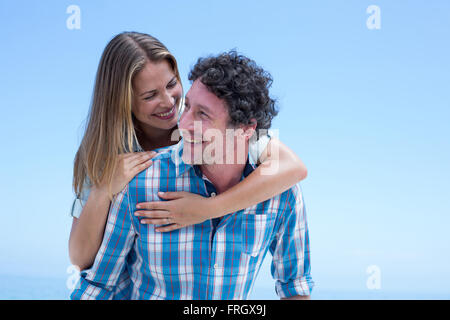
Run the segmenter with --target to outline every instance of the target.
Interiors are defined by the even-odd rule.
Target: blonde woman
[[[73,222],[69,242],[69,254],[72,263],[84,270],[92,265],[101,243],[112,197],[123,189],[134,176],[151,165],[155,154],[152,150],[177,143],[171,139],[172,134],[177,128],[177,122],[183,101],[183,92],[176,60],[162,43],[150,35],[133,32],[125,32],[114,37],[107,45],[102,55],[97,73],[90,112],[85,133],[75,158],[73,185],[77,196],[72,207]],[[234,187],[211,199],[185,192],[171,192],[160,195],[166,201],[138,204],[141,216],[147,217],[141,223],[160,224],[168,217],[173,224],[156,229],[162,232],[167,232],[243,209],[268,199],[288,189],[306,177],[306,168],[298,157],[288,148],[276,139],[264,136],[250,146],[250,154],[260,165],[256,170]],[[263,169],[275,164],[279,169],[275,175],[263,175]],[[279,150],[277,158],[270,150]]]

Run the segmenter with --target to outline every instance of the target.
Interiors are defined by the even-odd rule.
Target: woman
[[[177,143],[171,140],[172,133],[177,127],[177,121],[183,101],[183,92],[176,61],[164,45],[155,38],[145,34],[133,32],[125,32],[114,37],[106,47],[101,58],[97,73],[92,104],[85,133],[75,159],[74,168],[74,187],[77,197],[72,208],[73,223],[69,243],[69,254],[72,263],[82,269],[91,266],[101,244],[110,204],[113,196],[121,191],[136,174],[149,167],[155,154],[152,150]],[[256,170],[234,187],[213,198],[207,198],[185,192],[173,192],[162,194],[161,198],[166,201],[138,204],[143,223],[162,224],[169,217],[173,223],[167,226],[156,228],[160,231],[166,232],[240,210],[266,200],[288,189],[306,176],[306,169],[300,159],[290,150],[278,141],[265,136],[250,145],[250,153],[256,162],[261,164]],[[274,161],[278,161],[279,171],[276,175],[262,175],[264,168],[273,166]],[[270,152],[274,148],[279,149],[279,157],[275,158]]]

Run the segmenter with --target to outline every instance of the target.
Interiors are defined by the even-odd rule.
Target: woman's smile
[[[163,120],[167,120],[171,119],[175,116],[176,112],[176,106],[174,105],[173,107],[166,112],[159,113],[155,113],[151,115],[154,116],[158,118],[159,119]]]

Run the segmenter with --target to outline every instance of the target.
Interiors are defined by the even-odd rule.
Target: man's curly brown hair
[[[269,89],[273,81],[271,75],[260,67],[252,60],[242,55],[240,55],[234,50],[215,56],[211,56],[199,59],[190,72],[188,78],[192,82],[198,79],[213,93],[219,98],[224,100],[228,108],[231,124],[235,126],[242,124],[251,124],[251,119],[255,119],[257,123],[256,129],[270,129],[272,118],[278,114],[275,105],[276,101],[269,96]]]

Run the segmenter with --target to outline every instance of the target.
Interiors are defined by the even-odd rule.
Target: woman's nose
[[[166,92],[163,97],[162,100],[163,105],[170,108],[174,105],[175,101],[175,98],[171,96],[169,92]]]

